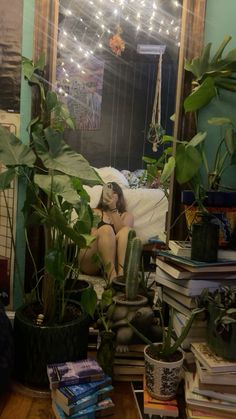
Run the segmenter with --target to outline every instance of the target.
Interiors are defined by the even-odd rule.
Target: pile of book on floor
[[[164,302],[175,309],[173,325],[176,336],[179,336],[185,324],[191,315],[191,310],[198,306],[197,297],[200,296],[204,288],[208,288],[211,292],[223,285],[228,285],[235,286],[236,272],[236,262],[232,260],[220,260],[215,263],[208,263],[195,261],[186,256],[179,256],[170,251],[159,250],[157,253],[156,264],[156,280],[157,284],[160,288],[160,295]],[[185,352],[185,358],[188,363],[194,363],[194,358],[190,349],[190,343],[204,340],[206,335],[206,325],[204,312],[196,317],[187,337],[183,343],[182,348]]]
[[[236,419],[236,362],[227,361],[219,357],[213,353],[205,342],[194,342],[191,347],[196,360],[196,373],[186,372],[185,379],[185,389],[186,411],[188,419],[205,419],[207,416],[210,419]]]
[[[51,364],[46,367],[50,385],[52,401],[52,408],[55,415],[58,419],[69,418],[93,419],[96,417],[108,416],[114,414],[114,404],[109,395],[113,389],[111,382],[111,377],[107,376],[99,365],[95,359],[85,359],[74,362],[67,362],[56,364]]]

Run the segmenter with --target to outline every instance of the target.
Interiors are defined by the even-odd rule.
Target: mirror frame
[[[176,140],[190,138],[193,136],[195,129],[195,122],[192,115],[190,113],[186,115],[183,112],[183,104],[184,98],[190,93],[191,87],[191,77],[189,73],[185,72],[184,67],[185,58],[190,60],[201,53],[203,47],[206,6],[207,0],[183,0],[182,10],[181,29],[178,70],[177,76],[175,113],[173,153],[175,155],[176,147]],[[185,222],[181,216],[180,189],[175,181],[175,176],[173,172],[170,184],[169,193],[168,212],[166,230],[166,242],[168,246],[169,239],[176,238],[184,239],[180,235],[180,231],[186,230],[185,226]]]

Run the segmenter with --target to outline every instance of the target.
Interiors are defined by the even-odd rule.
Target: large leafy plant
[[[102,181],[83,156],[73,151],[64,141],[63,134],[65,127],[74,128],[74,123],[69,114],[67,107],[59,101],[56,93],[47,89],[47,85],[43,77],[44,65],[44,60],[42,56],[35,64],[29,59],[23,58],[23,73],[37,97],[38,109],[37,115],[31,120],[28,126],[30,144],[25,144],[18,138],[4,128],[0,126],[0,161],[6,166],[6,170],[0,175],[0,189],[3,191],[8,188],[15,177],[25,185],[25,197],[23,211],[26,229],[32,224],[43,228],[45,252],[43,272],[35,272],[37,282],[34,297],[40,304],[46,320],[51,323],[63,321],[67,303],[65,293],[67,281],[78,268],[78,256],[80,249],[89,246],[93,239],[90,233],[93,222],[93,216],[89,204],[89,197],[82,184],[95,185]],[[74,246],[72,258],[68,256],[72,242]]]
[[[173,137],[164,135],[161,139],[160,144],[163,150],[158,160],[149,161],[148,163],[154,167],[162,168],[161,183],[167,185],[173,171],[175,170],[175,178],[179,184],[188,184],[188,187],[194,191],[196,200],[200,203],[204,197],[207,190],[216,190],[222,187],[221,180],[223,172],[231,165],[236,164],[236,135],[233,124],[229,117],[213,117],[208,120],[209,124],[221,127],[222,137],[216,139],[217,145],[214,157],[206,155],[205,147],[208,137],[206,132],[199,132],[191,139],[183,139],[177,140],[175,157],[173,154]],[[192,73],[192,92],[184,99],[184,106],[185,112],[194,112],[196,122],[197,123],[199,111],[210,103],[215,96],[220,97],[222,90],[228,90],[232,92],[236,92],[236,79],[235,75],[236,67],[236,49],[229,51],[224,57],[222,56],[226,46],[231,40],[231,36],[226,36],[214,56],[210,59],[211,43],[207,44],[199,57],[194,58],[191,62],[186,60],[185,65],[185,70]],[[207,182],[203,180],[207,178]]]

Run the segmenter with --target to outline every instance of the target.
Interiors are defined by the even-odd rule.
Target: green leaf
[[[84,184],[93,185],[97,184],[101,184],[101,179],[97,174],[94,169],[90,166],[87,160],[81,155],[72,150],[65,142],[62,137],[62,133],[56,131],[50,128],[46,128],[45,133],[46,139],[49,149],[43,144],[40,138],[35,141],[36,150],[43,163],[46,168],[59,171],[70,176],[78,177]]]
[[[230,118],[224,117],[213,117],[209,119],[208,122],[211,125],[219,126],[227,124],[232,124],[232,120]]]
[[[164,167],[163,171],[161,175],[160,182],[163,183],[164,183],[169,179],[175,168],[175,159],[172,155],[168,160]]]
[[[81,305],[84,311],[90,315],[92,317],[93,317],[96,309],[97,303],[97,295],[93,287],[89,288],[88,288],[83,291],[81,297]]]
[[[57,106],[58,102],[57,94],[55,92],[49,91],[48,90],[46,97],[46,105],[47,109],[49,112],[51,111]]]
[[[184,108],[186,112],[192,111],[196,111],[209,103],[212,99],[212,98],[216,96],[217,92],[214,84],[214,80],[211,77],[207,77],[201,85],[199,86],[185,99],[184,104]]]
[[[101,300],[100,304],[102,309],[104,310],[104,309],[109,307],[112,304],[113,300],[113,294],[111,289],[108,289],[103,291]]]
[[[66,175],[54,175],[53,177],[49,175],[42,175],[36,174],[34,178],[35,183],[50,197],[52,194],[57,196],[61,196],[65,200],[72,204],[76,204],[81,199],[77,192],[73,186],[72,182],[70,177]]]
[[[0,160],[4,165],[8,166],[27,165],[25,166],[33,167],[36,157],[30,147],[24,144],[13,134],[8,131],[4,127],[0,126]]]
[[[204,74],[208,69],[209,67],[209,60],[211,47],[212,43],[208,43],[204,48],[201,56],[193,58],[191,62],[187,60],[185,60],[185,64],[184,69],[192,73],[196,78],[197,79],[201,79]]]
[[[236,143],[234,135],[234,132],[232,127],[228,127],[225,131],[224,136],[224,141],[229,154],[232,155],[236,152]]]
[[[186,147],[190,146],[195,147],[197,146],[205,140],[207,133],[205,132],[199,132],[187,143]]]
[[[22,62],[23,75],[29,80],[30,80],[34,72],[34,69],[33,62],[27,58],[23,57]]]
[[[176,177],[177,181],[181,184],[185,183],[191,180],[193,176],[197,173],[201,165],[202,161],[201,155],[198,150],[194,147],[190,146],[185,146],[181,144],[179,144],[178,146],[177,144],[176,157]]]
[[[47,272],[57,281],[62,281],[65,279],[64,268],[64,254],[62,250],[60,249],[53,249],[46,253],[45,256],[45,267]]]
[[[4,190],[9,188],[11,187],[11,183],[13,180],[16,174],[15,168],[10,168],[0,173],[0,190]]]
[[[39,58],[35,63],[35,68],[40,69],[42,71],[44,70],[45,64],[45,53],[42,53]]]
[[[220,59],[221,59],[222,54],[225,48],[232,38],[231,36],[225,36],[217,51],[216,52],[211,61],[211,65],[214,65]]]

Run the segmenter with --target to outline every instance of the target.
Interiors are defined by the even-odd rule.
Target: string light
[[[138,32],[143,32],[149,35],[149,37],[156,41],[157,37],[168,38],[175,46],[179,46],[180,25],[179,24],[181,11],[176,12],[175,8],[181,8],[179,1],[175,0],[168,2],[168,10],[163,8],[164,2],[158,2],[158,0],[90,0],[82,0],[78,2],[74,0],[70,1],[70,8],[63,7],[63,3],[59,0],[60,6],[60,10],[64,16],[60,27],[58,44],[60,57],[62,58],[61,69],[64,79],[69,83],[71,69],[75,67],[80,73],[85,74],[85,70],[90,60],[94,60],[94,54],[104,48],[108,48],[109,40],[119,26],[127,31],[133,28]],[[67,94],[64,90],[65,85],[62,84],[60,94]],[[68,51],[70,51],[70,55],[68,58]],[[172,15],[170,10],[173,10]]]

